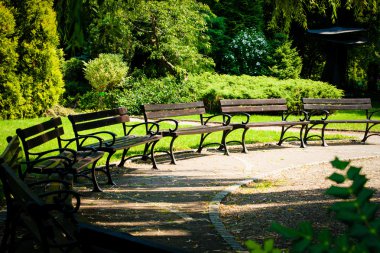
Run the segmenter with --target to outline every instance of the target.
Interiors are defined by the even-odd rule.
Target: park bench
[[[1,243],[0,252],[18,252],[16,249],[26,252],[37,245],[42,252],[49,252],[48,249],[52,247],[56,248],[67,249],[74,245],[72,234],[75,230],[67,221],[69,216],[73,215],[78,211],[80,204],[79,194],[71,190],[67,189],[68,184],[64,181],[55,179],[51,180],[47,179],[27,183],[21,179],[19,173],[21,166],[20,159],[22,155],[20,143],[18,137],[16,136],[7,138],[9,143],[2,155],[0,157],[0,178],[2,182],[4,195],[6,200],[7,212],[3,237]],[[50,184],[61,185],[60,190],[50,188]],[[19,238],[23,238],[23,244],[25,248],[20,246]],[[33,241],[28,240],[31,234]],[[39,190],[41,185],[45,191]]]
[[[325,139],[325,130],[328,124],[333,123],[361,123],[366,125],[364,131],[364,136],[361,142],[365,143],[368,138],[375,135],[380,135],[379,133],[370,133],[370,130],[376,125],[380,124],[380,120],[373,120],[372,118],[374,114],[379,112],[379,110],[375,111],[369,111],[372,109],[371,98],[354,98],[332,99],[308,98],[302,98],[303,105],[303,109],[307,114],[307,118],[310,122],[310,124],[306,129],[304,138],[306,142],[311,138],[314,137],[320,138],[322,142],[322,146],[327,146]],[[365,111],[366,117],[362,119],[330,119],[329,116],[334,112],[340,110],[360,110]],[[322,125],[321,131],[321,135],[309,135],[310,132],[315,126]]]
[[[114,185],[110,171],[110,160],[113,154],[119,150],[123,150],[122,158],[118,166],[122,167],[127,160],[142,155],[137,155],[126,157],[127,153],[130,148],[146,144],[146,148],[142,156],[143,160],[150,159],[155,170],[157,167],[154,155],[154,147],[161,137],[158,133],[159,126],[154,123],[139,123],[127,124],[130,120],[126,108],[119,108],[74,115],[69,115],[69,120],[71,121],[75,136],[77,139],[77,145],[79,150],[94,149],[108,153],[105,168],[108,180],[108,184]],[[123,132],[123,136],[117,136],[117,134],[107,129],[103,129],[117,124]],[[139,126],[146,126],[146,134],[142,135],[131,135]],[[94,138],[98,141],[91,143],[86,142],[88,138]],[[150,155],[147,154],[150,148]],[[81,142],[79,138],[84,138]]]
[[[288,111],[288,107],[285,99],[220,99],[221,112],[225,115],[229,115],[227,122],[233,127],[232,131],[228,132],[226,138],[233,131],[239,129],[243,129],[241,141],[232,140],[227,143],[235,142],[241,144],[243,148],[243,152],[247,154],[247,150],[245,140],[247,131],[252,128],[261,127],[271,127],[280,126],[282,130],[278,144],[281,145],[285,140],[292,139],[296,139],[300,141],[300,146],[303,147],[305,146],[303,139],[303,131],[309,122],[304,119],[305,118],[295,121],[288,121],[288,117],[292,114],[299,114],[299,112],[292,112]],[[256,116],[252,115],[259,113],[281,113],[281,120],[266,122],[255,122],[251,120]],[[299,137],[295,136],[291,136],[285,137],[285,133],[294,126],[300,126]],[[240,115],[244,117],[244,121],[237,123],[232,123],[233,117]]]
[[[227,148],[225,144],[224,134],[233,128],[222,123],[215,123],[210,121],[217,115],[209,116],[205,116],[206,110],[203,102],[193,102],[191,103],[163,104],[147,104],[143,105],[144,116],[145,122],[154,122],[160,124],[160,132],[163,137],[170,137],[171,139],[168,155],[169,153],[171,160],[171,164],[175,164],[176,160],[174,154],[173,148],[175,139],[182,135],[189,135],[200,134],[201,136],[197,151],[200,153],[204,147],[217,144],[225,148],[225,154],[228,154]],[[200,121],[195,123],[197,125],[187,126],[183,126],[187,124],[174,119],[173,117],[189,116],[190,115],[200,115]],[[223,132],[221,143],[210,143],[204,144],[205,139],[213,132]],[[167,123],[171,125],[167,128],[163,127],[161,123]]]
[[[89,149],[85,151],[77,151],[67,147],[71,144],[75,145],[76,138],[65,139],[63,138],[64,132],[62,125],[62,120],[59,118],[53,118],[40,124],[34,125],[24,129],[17,129],[16,132],[21,141],[25,156],[26,169],[22,173],[20,170],[20,177],[23,179],[29,174],[33,173],[49,175],[55,174],[62,178],[66,178],[71,173],[75,180],[79,177],[85,177],[91,180],[93,185],[93,191],[101,191],[96,178],[96,164],[99,159],[103,157],[104,153]],[[47,149],[45,144],[52,141],[56,141],[57,145],[52,149]],[[91,177],[87,175],[91,173]]]
[[[3,190],[7,205],[7,216],[5,224],[4,234],[1,243],[0,252],[89,252],[93,253],[102,252],[160,252],[164,253],[175,252],[181,252],[181,250],[175,249],[153,242],[139,238],[123,232],[117,232],[90,224],[84,221],[84,218],[79,215],[78,210],[80,206],[80,198],[79,194],[71,190],[55,190],[37,194],[32,188],[32,184],[27,184],[18,175],[18,167],[21,166],[18,159],[21,148],[17,137],[15,138],[9,138],[9,143],[5,151],[0,157],[0,176],[3,186]],[[56,180],[42,180],[44,184],[59,182]],[[52,197],[50,201],[46,201],[47,197]],[[36,181],[33,186],[37,184]]]

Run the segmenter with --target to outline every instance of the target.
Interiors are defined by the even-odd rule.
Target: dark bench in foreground
[[[183,135],[189,135],[200,134],[201,136],[197,151],[200,153],[204,147],[212,145],[220,145],[225,148],[225,153],[228,154],[224,136],[226,132],[232,129],[232,127],[221,123],[210,122],[214,116],[205,116],[206,110],[203,102],[194,102],[192,103],[164,104],[147,104],[143,106],[145,122],[154,122],[160,124],[160,132],[163,137],[171,137],[169,152],[172,164],[176,164],[173,148],[176,138]],[[179,116],[188,116],[191,115],[200,115],[200,120],[196,125],[190,126],[181,126],[187,123],[182,123],[172,118]],[[205,139],[213,132],[223,132],[221,143],[210,143],[204,144]],[[160,123],[169,123],[171,126],[165,129]]]
[[[356,98],[334,99],[324,99],[306,98],[302,99],[304,109],[307,114],[307,118],[310,122],[310,125],[306,128],[305,135],[305,142],[313,137],[319,137],[322,141],[322,146],[327,146],[325,139],[325,130],[328,124],[333,123],[362,123],[366,124],[364,136],[361,142],[365,143],[367,139],[371,136],[377,135],[380,136],[380,133],[370,133],[370,130],[376,125],[380,124],[380,120],[373,120],[372,118],[374,114],[380,112],[380,111],[369,111],[372,109],[371,98]],[[366,117],[362,119],[356,119],[354,120],[349,118],[340,120],[330,119],[329,117],[333,112],[338,110],[364,110],[366,114]],[[317,125],[322,125],[321,134],[319,135],[309,135],[310,131]]]
[[[69,119],[72,124],[75,136],[77,139],[77,145],[79,150],[94,149],[100,151],[107,152],[108,154],[105,167],[109,184],[114,184],[110,171],[110,159],[115,152],[119,150],[123,150],[122,157],[119,166],[123,166],[126,161],[136,156],[127,157],[127,153],[130,148],[146,144],[146,149],[143,155],[142,155],[144,159],[150,158],[154,169],[158,169],[154,157],[154,147],[157,141],[161,139],[161,135],[157,134],[159,129],[157,124],[153,123],[141,123],[127,124],[130,120],[126,108],[117,108],[113,109],[75,115],[69,115]],[[120,136],[104,128],[109,126],[118,125],[123,134]],[[146,126],[146,135],[132,135],[132,133],[138,126]],[[96,140],[95,142],[86,142],[87,139]],[[146,155],[150,147],[150,156]],[[80,141],[80,138],[84,138],[84,141]]]
[[[0,178],[2,182],[7,205],[7,215],[4,233],[1,243],[0,252],[87,252],[91,253],[104,252],[160,252],[164,253],[175,252],[181,252],[181,250],[175,249],[153,242],[133,236],[127,233],[117,232],[90,224],[84,222],[77,212],[80,206],[80,199],[79,194],[71,190],[48,190],[42,193],[37,193],[32,189],[30,184],[26,184],[19,176],[17,172],[20,166],[19,159],[19,154],[21,150],[17,137],[9,139],[10,143],[4,152],[0,157]],[[39,182],[33,184],[41,183],[47,186],[51,183],[57,183],[57,180],[46,180]],[[76,201],[74,206],[72,202],[73,196]],[[48,196],[50,196],[50,201],[46,201]]]
[[[233,116],[242,116],[246,118],[240,123],[230,123],[228,124],[234,128],[227,135],[227,136],[233,131],[239,129],[243,129],[241,141],[229,141],[228,143],[236,142],[242,145],[244,154],[247,150],[245,141],[247,132],[250,128],[263,127],[268,127],[277,126],[281,127],[281,133],[278,145],[281,145],[285,140],[292,139],[300,140],[300,146],[303,147],[305,146],[303,138],[303,131],[309,122],[303,118],[297,121],[287,121],[288,117],[294,113],[298,114],[301,112],[289,112],[286,101],[285,99],[225,99],[220,101],[221,111],[224,115],[227,115],[231,118],[226,120],[233,120]],[[281,119],[277,121],[265,122],[255,122],[251,120],[255,118],[253,114],[264,113],[269,113],[267,112],[276,113],[281,113]],[[294,126],[300,126],[299,137],[293,136],[285,137],[285,133]]]
[[[74,176],[74,180],[78,177],[82,176],[88,178],[93,182],[93,191],[100,191],[95,174],[95,169],[97,161],[103,157],[104,152],[99,152],[93,149],[89,149],[84,151],[77,151],[67,147],[72,143],[75,147],[76,138],[67,139],[61,138],[64,134],[61,118],[53,118],[40,124],[35,125],[24,129],[17,129],[16,132],[21,140],[25,154],[26,170],[20,174],[22,178],[26,178],[27,174],[33,173],[49,175],[54,174],[59,174],[62,179],[68,174],[72,174]],[[49,142],[56,142],[56,146],[52,149],[47,149],[43,146]],[[87,175],[91,173],[91,177]]]

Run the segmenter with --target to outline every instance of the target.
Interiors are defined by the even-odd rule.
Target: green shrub
[[[198,98],[197,94],[198,94],[197,86],[193,86],[188,83],[183,82],[173,77],[167,77],[159,79],[149,79],[145,78],[133,79],[127,81],[126,86],[127,87],[122,94],[118,94],[117,99],[119,106],[126,106],[131,114],[140,114],[142,105],[145,104],[170,103],[193,102]]]
[[[130,114],[141,114],[142,105],[152,103],[175,103],[195,101],[198,97],[199,92],[198,92],[196,87],[170,76],[159,79],[149,79],[145,77],[131,78],[127,79],[122,88],[113,90],[108,92],[101,93],[94,91],[88,92],[81,97],[79,107],[86,110],[101,109],[100,106],[103,108],[112,108],[122,106],[127,107]]]
[[[219,100],[222,99],[267,98],[283,98],[287,99],[289,108],[293,110],[301,109],[301,98],[305,97],[322,98],[341,98],[344,92],[327,83],[314,81],[303,79],[294,79],[282,80],[272,77],[259,76],[255,77],[245,75],[239,76],[222,75],[207,73],[204,74],[196,76],[189,76],[188,82],[190,86],[200,87],[198,96],[203,99],[210,110],[215,111],[218,109]]]
[[[120,86],[126,77],[129,67],[123,62],[122,55],[112,54],[100,54],[98,58],[91,60],[88,63],[84,63],[84,69],[85,77],[89,82],[94,89],[99,92],[103,92],[111,90]]]
[[[361,168],[349,166],[350,162],[341,161],[337,158],[330,163],[338,170],[328,178],[337,184],[330,187],[325,194],[341,199],[341,201],[334,203],[329,210],[335,213],[335,219],[346,225],[346,230],[342,234],[335,236],[328,230],[315,231],[308,221],[300,223],[296,229],[288,228],[276,223],[272,224],[272,230],[280,234],[292,242],[290,252],[380,252],[380,218],[375,215],[379,209],[379,205],[370,201],[375,191],[364,187],[368,180],[365,175],[361,174]],[[252,241],[248,241],[246,244],[251,253],[259,253],[282,252],[282,250],[275,248],[272,239],[266,240],[264,248],[260,245]]]

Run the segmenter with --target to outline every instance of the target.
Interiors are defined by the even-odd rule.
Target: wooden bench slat
[[[62,122],[60,118],[54,118],[52,119],[44,122],[33,126],[27,127],[29,128],[24,128],[22,133],[21,133],[23,138],[25,139],[35,135],[43,132],[50,129],[55,126],[58,125],[62,124]]]
[[[120,116],[115,116],[111,118],[103,118],[87,122],[80,121],[83,123],[78,123],[75,125],[76,131],[81,131],[93,129],[102,127],[109,126],[122,123],[130,122],[130,119],[128,115],[124,115]]]
[[[96,119],[103,118],[112,117],[116,115],[127,115],[127,110],[125,107],[122,107],[118,108],[107,110],[100,111],[88,113],[81,114],[77,114],[69,115],[69,118],[71,118],[77,123],[85,121],[98,120]]]
[[[373,107],[369,104],[343,104],[339,105],[335,104],[303,104],[304,110],[365,110],[370,109]]]
[[[193,108],[191,109],[176,110],[156,111],[149,111],[145,112],[145,117],[148,119],[152,119],[167,118],[171,117],[180,116],[198,115],[203,114],[206,112],[204,108]]]
[[[229,126],[198,126],[200,127],[181,128],[178,129],[174,134],[175,135],[190,135],[195,134],[210,133],[220,131],[230,130],[232,128]],[[162,133],[165,135],[169,134],[173,135],[173,133],[167,131]]]
[[[100,148],[99,147],[97,143],[84,146],[84,147],[89,148],[93,148],[101,150],[117,150],[126,149],[144,144],[155,141],[157,141],[162,137],[158,135],[153,135],[155,136],[126,136],[120,137],[115,139],[115,143],[111,146],[110,147],[104,146]],[[112,140],[107,140],[103,143],[110,143],[111,141]]]
[[[302,98],[302,102],[305,104],[371,104],[371,99],[369,98],[349,98],[333,99],[313,98]]]
[[[204,107],[204,103],[201,101],[197,101],[199,102],[185,103],[167,104],[147,104],[143,105],[144,109],[146,112],[151,111],[173,110],[178,110],[196,108],[202,108]]]
[[[284,99],[224,99],[220,100],[221,107],[230,106],[234,106],[253,105],[286,105],[286,100]]]
[[[264,105],[260,106],[222,106],[221,108],[222,112],[227,113],[232,113],[237,112],[235,113],[242,112],[260,112],[279,111],[286,111],[287,109],[287,105]]]
[[[63,129],[61,126],[60,128],[51,130],[52,131],[46,132],[35,137],[25,141],[25,144],[28,149],[32,149],[45,143],[58,138],[58,137],[63,135]],[[18,134],[22,132],[22,133],[26,133],[26,130],[18,129],[16,131]]]

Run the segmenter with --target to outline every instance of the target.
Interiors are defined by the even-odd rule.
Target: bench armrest
[[[367,119],[370,120],[374,114],[379,113],[380,111],[380,110],[376,110],[374,111],[368,111],[367,115]]]
[[[245,121],[242,121],[241,124],[245,124],[249,123],[251,115],[249,113],[243,112],[236,112],[238,113],[234,113],[230,115],[231,117],[230,116],[230,121],[234,118],[232,117],[239,116],[244,116],[246,117]]]
[[[57,149],[53,149],[41,152],[35,153],[37,152],[31,152],[28,154],[37,156],[37,158],[35,160],[27,162],[27,164],[35,165],[43,161],[49,160],[50,159],[54,159],[63,160],[64,163],[65,161],[67,165],[70,166],[76,161],[76,158],[77,154],[75,150],[67,148],[59,148]],[[63,156],[62,153],[64,152],[68,152],[72,154],[72,157]],[[48,154],[52,153],[54,152],[58,152],[61,154],[55,155],[50,155]],[[50,156],[45,156],[48,155]]]
[[[322,116],[320,120],[325,120],[329,117],[330,113],[329,111],[325,110],[316,110],[314,111],[306,112],[306,116],[307,116],[306,120],[310,120],[312,116],[313,117],[317,115],[321,115],[322,113]]]
[[[95,132],[84,135],[78,135],[79,140],[80,139],[84,139],[80,142],[80,147],[83,151],[84,148],[82,148],[83,145],[86,140],[90,138],[95,138],[99,143],[99,148],[103,146],[104,145],[107,147],[114,145],[117,136],[115,133],[108,131],[98,131],[100,132]],[[104,142],[104,139],[96,135],[100,135],[101,134],[106,134],[111,136],[112,140],[110,143],[108,143]]]
[[[153,122],[159,124],[163,122],[169,122],[174,123],[175,127],[174,125],[174,128],[170,128],[168,129],[170,133],[177,131],[179,124],[179,122],[177,120],[173,119],[168,119],[164,118],[166,119],[161,119]]]
[[[140,126],[145,125],[147,129],[147,134],[151,135],[152,136],[158,134],[159,130],[159,124],[158,124],[154,122],[143,122],[139,123],[131,125],[126,125],[126,128],[130,128],[126,135],[130,135],[133,130]],[[152,126],[149,126],[150,125]]]
[[[222,124],[224,125],[228,125],[230,123],[231,115],[222,113],[223,114],[217,114],[209,116],[204,116],[202,115],[203,118],[206,119],[203,124],[204,125],[206,125],[211,119],[222,116],[223,117],[223,121]],[[217,123],[219,123],[218,121]]]
[[[78,150],[87,150],[94,151],[95,153],[96,149],[94,148],[88,147],[84,148],[83,146],[86,140],[91,139],[91,138],[95,139],[99,142],[99,146],[100,148],[103,144],[103,140],[101,137],[91,134],[87,135],[78,135],[78,137],[70,138],[68,139],[60,138],[61,141],[68,142],[64,147],[67,148],[72,142],[76,141],[78,145]]]
[[[292,115],[300,115],[301,113],[301,118],[299,118],[299,121],[306,121],[308,119],[309,115],[309,113],[305,111],[284,111],[282,114],[282,121],[287,121],[288,117]]]

